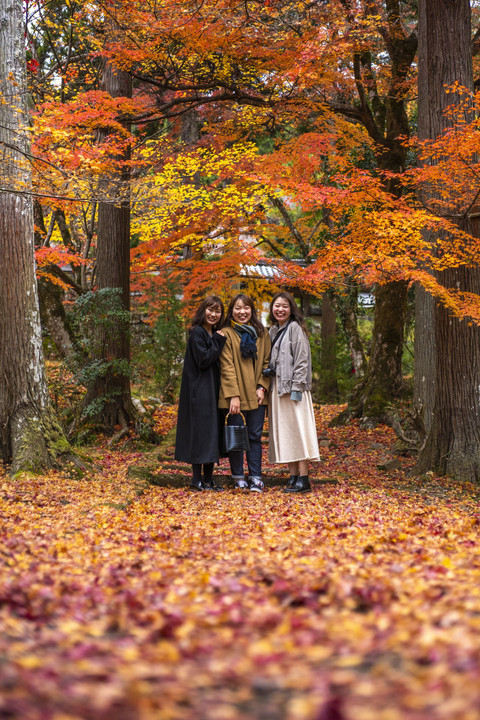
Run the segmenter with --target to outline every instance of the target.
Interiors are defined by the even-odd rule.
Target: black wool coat
[[[215,332],[212,337],[202,326],[196,326],[190,333],[187,345],[183,369],[179,403],[176,434],[175,459],[193,464],[217,462],[220,456],[220,436],[223,425],[223,414],[218,409],[218,401],[220,382],[220,369],[219,356],[227,339]]]

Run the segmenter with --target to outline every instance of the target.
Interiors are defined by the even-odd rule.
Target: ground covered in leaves
[[[143,478],[131,471],[145,463],[145,456],[128,443],[114,451],[99,448],[93,453],[102,470],[82,480],[73,472],[12,480],[3,472],[0,477],[0,717],[30,720],[404,720],[477,720],[480,716],[480,624],[479,487],[430,476],[417,478],[406,475],[413,461],[404,457],[397,468],[387,465],[395,439],[388,428],[362,432],[356,424],[331,430],[326,423],[337,409],[325,406],[316,412],[323,459],[313,467],[313,493],[298,497],[282,494],[285,471],[266,467],[269,482],[265,494],[238,494],[228,485],[224,493],[189,493],[186,468],[172,462],[172,448],[164,445],[158,467]],[[167,409],[162,422],[167,433],[175,414]],[[224,461],[216,477],[228,472]]]

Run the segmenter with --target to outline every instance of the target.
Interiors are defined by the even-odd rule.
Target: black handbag
[[[234,451],[249,451],[250,449],[248,434],[248,430],[244,415],[240,413],[243,419],[244,425],[229,425],[227,420],[230,414],[226,414],[224,430],[224,448],[226,453]]]

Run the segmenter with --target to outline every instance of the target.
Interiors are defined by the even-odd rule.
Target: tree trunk
[[[421,473],[430,470],[465,480],[480,481],[480,328],[453,317],[449,311],[438,302],[434,302],[433,311],[434,344],[432,377],[434,384],[433,418],[425,445],[419,455],[416,470]],[[451,120],[442,113],[446,107],[462,100],[462,95],[445,92],[445,86],[457,81],[460,85],[469,89],[473,89],[473,78],[471,52],[471,12],[468,0],[458,0],[453,3],[446,0],[420,0],[419,7],[420,37],[422,41],[419,56],[419,84],[423,91],[419,98],[419,124],[425,137],[436,138],[451,126]],[[445,286],[468,292],[480,293],[480,271],[478,267],[462,267],[448,270],[436,277]],[[458,221],[460,228],[478,237],[480,230],[477,219],[466,217]],[[428,187],[422,197],[428,201]]]
[[[322,300],[321,347],[321,376],[319,389],[321,398],[326,402],[334,403],[339,401],[339,391],[337,377],[336,334],[336,317],[333,304],[327,293],[324,293]]]
[[[74,366],[76,360],[75,356],[81,352],[67,317],[63,303],[64,291],[61,286],[43,277],[37,280],[41,323],[43,330],[47,332],[54,346],[59,357],[68,361],[69,366]],[[33,208],[34,218],[34,242],[36,250],[49,242],[49,237],[45,226],[43,209],[39,201],[35,199]],[[47,269],[52,274],[65,280],[66,276],[58,265],[50,265]]]
[[[413,406],[421,418],[426,432],[430,430],[433,418],[433,412],[436,384],[434,355],[435,341],[433,309],[434,311],[434,298],[426,292],[422,286],[416,286],[415,291],[415,327],[414,350],[414,373]]]
[[[55,347],[57,354],[61,359],[66,361],[69,367],[74,368],[78,362],[81,351],[67,317],[63,303],[64,290],[59,286],[45,279],[39,279],[38,284],[38,290],[41,322]]]
[[[108,289],[119,289],[121,306],[125,314],[130,312],[130,204],[128,191],[129,175],[128,165],[129,153],[127,152],[122,159],[126,162],[116,178],[109,178],[109,187],[113,186],[112,180],[116,180],[117,191],[117,202],[100,202],[98,208],[96,282],[97,290]],[[130,351],[129,321],[122,321],[114,328],[108,325],[99,326],[96,335],[94,347],[94,359],[99,360],[105,370],[98,374],[88,389],[85,401],[85,406],[100,399],[101,408],[96,414],[97,420],[111,432],[119,424],[125,430],[133,414],[129,373]],[[114,97],[132,97],[132,83],[130,74],[118,70],[109,61],[105,67],[102,87]]]
[[[434,298],[426,292],[422,286],[416,286],[415,291],[415,328],[414,351],[414,376],[413,403],[415,410],[419,413],[427,433],[430,430],[433,418],[433,411],[436,383],[434,353],[435,342],[433,313],[434,309]],[[424,98],[428,96],[430,81],[429,74],[426,70],[428,61],[427,48],[426,22],[420,22],[418,27],[419,53],[418,96]],[[431,126],[430,113],[422,111],[419,115],[418,122],[418,133],[420,141],[434,137]],[[445,96],[440,101],[442,110],[446,109]]]
[[[474,325],[469,325],[468,320],[458,320],[443,306],[436,302],[434,310],[434,329],[436,341],[434,351],[435,366],[434,371],[436,379],[433,418],[425,445],[419,456],[416,471],[422,473],[432,470],[441,474],[448,474],[460,480],[480,482],[480,329]],[[443,272],[442,283],[447,287],[459,287],[470,292],[480,294],[480,273],[478,268],[463,268]]]
[[[332,424],[338,424],[352,417],[362,418],[364,424],[374,425],[380,422],[389,422],[388,404],[398,398],[404,390],[402,371],[402,358],[406,309],[407,284],[401,281],[376,287],[375,301],[380,307],[376,310],[372,338],[372,352],[367,371],[363,379],[356,385],[347,409],[334,420]]]
[[[70,447],[56,419],[50,403],[44,372],[44,363],[35,270],[33,210],[30,167],[27,159],[29,148],[27,136],[25,45],[21,0],[0,0],[0,91],[6,101],[0,104],[0,144],[2,148],[2,185],[9,190],[0,194],[0,449],[4,461],[12,461],[12,474],[21,471],[39,471],[53,466],[61,455],[69,452]]]
[[[346,297],[342,295],[334,295],[333,300],[337,315],[340,319],[352,360],[353,369],[356,377],[360,379],[365,375],[367,365],[367,361],[363,344],[358,328],[358,318],[357,314],[358,294],[356,288],[352,288]]]
[[[402,359],[405,331],[406,308],[408,289],[407,283],[400,281],[377,286],[375,293],[375,303],[374,326],[372,336],[372,347],[365,376],[356,387],[350,402],[350,417],[362,417],[365,423],[372,425],[378,422],[388,421],[389,405],[401,396],[405,390],[402,369]],[[401,147],[400,134],[402,126],[407,136],[408,122],[405,112],[404,100],[390,103],[387,107],[387,118],[390,117],[390,125],[397,128],[395,135],[391,138],[392,149],[379,155],[378,160],[380,169],[392,173],[401,173],[405,168],[405,150]],[[393,179],[389,184],[388,190],[394,195],[400,194]]]

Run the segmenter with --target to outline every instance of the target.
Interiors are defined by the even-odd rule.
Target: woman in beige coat
[[[228,424],[237,425],[243,424],[243,414],[248,430],[250,449],[246,454],[248,469],[248,482],[244,473],[244,454],[240,451],[229,452],[229,458],[232,478],[237,488],[258,492],[262,492],[264,486],[261,477],[261,465],[262,457],[261,438],[267,403],[266,398],[270,383],[269,378],[263,376],[263,370],[268,368],[270,353],[270,338],[258,317],[253,302],[249,296],[239,293],[230,302],[222,331],[227,338],[220,359],[221,382],[218,406],[228,412]]]

